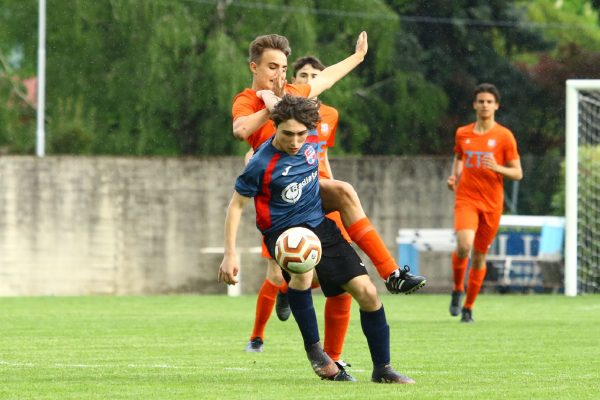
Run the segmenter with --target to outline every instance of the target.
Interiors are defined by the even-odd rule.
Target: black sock
[[[389,327],[387,323],[383,304],[379,310],[371,312],[360,310],[361,324],[363,332],[366,337],[370,351],[374,367],[384,366],[390,363],[390,348],[389,344],[390,340]]]
[[[291,311],[298,325],[302,335],[305,347],[309,346],[320,341],[319,335],[317,319],[313,305],[311,288],[303,291],[293,289],[288,287],[288,300]]]

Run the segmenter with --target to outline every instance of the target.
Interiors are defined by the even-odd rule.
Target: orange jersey
[[[338,122],[338,111],[334,108],[321,103],[319,113],[320,111],[321,121],[317,126],[318,138],[319,174],[319,179],[332,179],[331,175],[327,169],[324,161],[327,156],[327,150],[335,145],[335,138]],[[330,219],[334,221],[347,241],[351,243],[351,239],[345,228],[341,219],[341,215],[337,210],[326,215]]]
[[[255,89],[246,89],[234,97],[232,109],[232,114],[233,120],[243,116],[247,116],[255,113],[265,108],[263,100],[257,97]],[[255,150],[275,133],[276,129],[273,121],[269,120],[256,131],[249,136],[246,140],[253,150]],[[286,93],[297,96],[306,97],[310,94],[310,85],[301,85],[287,84],[284,89]]]
[[[338,111],[334,108],[321,103],[319,113],[320,111],[321,121],[317,126],[318,136],[319,174],[320,178],[331,179],[332,177],[327,169],[326,169],[324,161],[327,156],[327,148],[335,146],[335,135],[338,123]]]
[[[485,212],[502,211],[504,199],[503,176],[484,167],[482,162],[484,155],[492,153],[498,165],[504,165],[508,162],[519,159],[516,141],[511,131],[505,127],[497,123],[487,132],[483,135],[474,133],[475,122],[457,129],[454,151],[457,156],[464,164],[456,192],[456,203],[466,202]]]

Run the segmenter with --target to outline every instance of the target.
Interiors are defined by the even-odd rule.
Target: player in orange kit
[[[455,155],[451,174],[447,181],[448,189],[455,191],[455,227],[457,238],[456,252],[452,252],[453,288],[449,310],[452,317],[461,314],[461,322],[473,322],[472,309],[484,279],[486,271],[486,255],[499,227],[499,223],[503,208],[504,196],[503,179],[520,180],[523,175],[515,138],[511,131],[495,121],[495,114],[500,104],[500,95],[498,89],[492,84],[484,83],[475,87],[473,107],[476,113],[476,122],[457,129],[454,149]],[[461,302],[464,291],[464,281],[470,253],[472,252],[471,267],[468,278],[466,299],[461,309]]]
[[[358,37],[355,53],[343,60],[323,70],[316,78],[306,85],[287,84],[285,78],[287,67],[287,57],[291,52],[287,39],[279,35],[266,35],[258,37],[251,43],[249,52],[250,68],[253,75],[252,87],[245,90],[235,97],[232,109],[233,119],[233,132],[235,137],[245,140],[255,149],[274,134],[275,128],[269,117],[269,110],[273,108],[277,100],[276,96],[271,96],[266,105],[261,94],[282,96],[285,93],[301,96],[315,97],[330,87],[354,68],[363,60],[368,48],[366,33],[362,32]],[[329,179],[320,181],[321,195],[326,212],[339,210],[350,237],[372,260],[389,291],[393,293],[410,293],[425,285],[425,278],[411,275],[408,268],[400,269],[375,229],[366,216],[357,195],[352,186],[345,182]],[[265,325],[272,311],[279,286],[282,284],[281,271],[275,262],[270,260],[266,278],[260,290],[257,302],[256,318],[258,327]],[[264,329],[254,331],[247,349],[251,351],[262,351]]]

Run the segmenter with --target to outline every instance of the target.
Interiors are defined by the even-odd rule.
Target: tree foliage
[[[522,153],[543,154],[551,150],[561,154],[564,119],[564,78],[599,77],[598,1],[578,0],[560,3],[549,0],[524,1],[482,0],[330,0],[326,1],[248,0],[77,0],[51,3],[47,11],[47,113],[48,152],[55,154],[221,155],[244,153],[246,146],[232,138],[230,109],[233,96],[251,83],[247,62],[247,45],[258,35],[275,32],[287,35],[294,49],[290,59],[313,53],[329,65],[351,54],[358,32],[368,31],[370,50],[365,62],[321,97],[340,111],[339,141],[332,154],[449,154],[457,126],[472,121],[472,87],[483,80],[496,83],[504,94],[498,120],[515,131]],[[22,153],[33,152],[35,126],[34,109],[17,95],[23,90],[22,81],[36,74],[37,40],[37,0],[4,0],[0,13],[0,99],[8,106],[0,110],[0,146],[5,152]]]

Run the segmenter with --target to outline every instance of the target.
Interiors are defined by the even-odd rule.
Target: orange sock
[[[376,230],[367,217],[357,221],[347,228],[347,231],[352,240],[364,251],[374,264],[379,274],[383,279],[387,279],[391,273],[395,271],[398,267],[394,259]]]
[[[464,305],[464,308],[471,309],[479,293],[481,287],[484,280],[487,269],[485,265],[480,269],[470,268],[467,286],[467,293]]]
[[[258,294],[256,306],[254,326],[250,339],[257,337],[259,337],[264,340],[264,330],[273,310],[275,302],[275,298],[279,289],[279,287],[271,282],[267,279],[265,279]]]
[[[332,297],[328,297],[326,300],[324,314],[325,312],[324,346],[324,350],[330,357],[334,361],[339,361],[341,356],[345,338],[350,319],[350,313],[352,302],[352,297],[347,293]]]
[[[286,283],[284,279],[284,281],[279,287],[279,292],[283,294],[286,294],[288,290],[288,286],[287,281]]]
[[[456,252],[452,252],[452,258],[453,280],[453,291],[464,292],[464,280],[468,264],[468,257],[463,259],[458,258]]]

